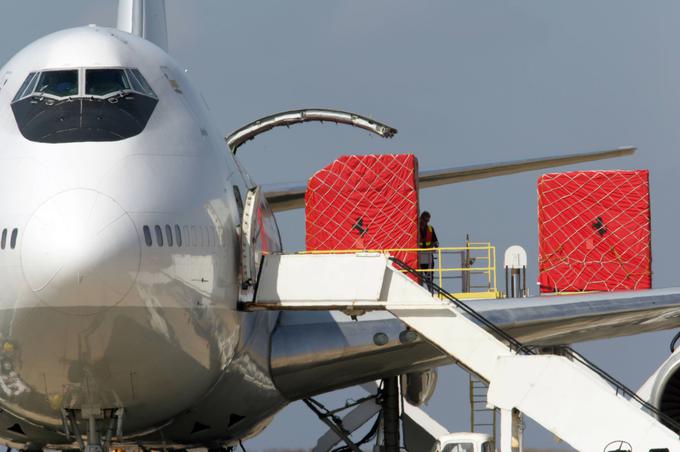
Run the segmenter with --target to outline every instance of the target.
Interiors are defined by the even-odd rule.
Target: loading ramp
[[[488,403],[507,413],[517,408],[576,449],[584,451],[608,451],[608,445],[624,441],[635,451],[657,451],[680,452],[679,436],[660,421],[672,425],[673,420],[663,419],[663,415],[605,372],[569,348],[559,348],[559,354],[542,354],[518,342],[459,300],[436,286],[434,295],[416,283],[417,275],[414,270],[383,254],[359,253],[352,255],[269,255],[263,261],[254,300],[240,305],[245,310],[341,310],[354,315],[371,310],[387,310],[432,344],[489,383]],[[510,450],[509,430],[501,418],[501,451]]]

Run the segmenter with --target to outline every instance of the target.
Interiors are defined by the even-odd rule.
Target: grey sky
[[[635,157],[578,166],[584,169],[647,168],[651,171],[654,287],[678,286],[677,266],[679,219],[677,211],[680,116],[679,2],[669,1],[486,1],[482,2],[389,0],[329,2],[308,1],[184,2],[168,1],[171,52],[186,68],[211,107],[216,123],[226,132],[268,113],[299,107],[333,107],[367,114],[400,129],[395,139],[385,141],[353,129],[328,125],[276,130],[242,147],[242,160],[259,183],[300,181],[344,153],[415,152],[423,169],[636,145],[640,149]],[[526,247],[532,263],[536,263],[536,172],[426,190],[421,193],[421,206],[431,211],[441,244],[460,245],[468,232],[474,240],[492,240],[500,252],[513,243]],[[30,1],[6,1],[0,20],[0,62],[33,40],[57,29],[90,23],[114,26],[116,1]],[[633,387],[638,387],[666,355],[672,331],[582,345],[580,350]],[[323,426],[298,403],[282,412],[266,432],[245,444],[249,451],[276,446],[310,446]],[[466,381],[452,369],[441,371],[439,392],[427,410],[452,430],[467,430]],[[298,250],[304,246],[303,212],[280,214],[279,221],[287,250]],[[554,446],[551,436],[532,427],[528,434],[528,445]],[[528,279],[536,281],[535,264]]]

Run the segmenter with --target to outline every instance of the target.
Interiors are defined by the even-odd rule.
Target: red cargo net
[[[650,224],[649,179],[647,170],[620,171],[587,171],[545,174],[538,179],[539,269],[539,283],[542,292],[606,291],[646,289],[651,287],[651,235]]]
[[[413,154],[400,155],[389,155],[343,156],[315,174],[309,181],[305,197],[306,207],[306,250],[356,250],[417,249],[418,219],[417,161]],[[391,254],[417,269],[417,252],[397,252]]]

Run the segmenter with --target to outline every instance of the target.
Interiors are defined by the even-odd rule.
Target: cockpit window
[[[138,69],[127,69],[126,71],[134,90],[143,93],[152,97],[155,97],[155,94],[151,88]]]
[[[130,89],[130,87],[124,69],[88,69],[86,72],[86,78],[85,95],[92,95],[103,96],[108,94],[115,93]]]
[[[13,102],[21,98],[25,97],[33,92],[36,83],[38,78],[38,73],[34,72],[31,72],[21,86],[14,99]]]
[[[46,70],[29,74],[17,93],[11,105],[16,121],[23,136],[29,140],[46,143],[61,143],[95,141],[117,141],[137,135],[144,129],[158,102],[158,98],[140,72],[134,68],[83,68],[63,70]]]
[[[39,77],[38,82],[34,91],[38,93],[49,94],[59,97],[73,96],[78,94],[78,70],[60,70],[56,71],[50,71],[42,72]]]

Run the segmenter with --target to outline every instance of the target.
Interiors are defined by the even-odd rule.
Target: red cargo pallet
[[[545,174],[538,179],[539,269],[540,292],[618,291],[623,290],[646,289],[651,287],[651,230],[648,170],[620,171],[586,171]]]
[[[315,174],[309,181],[305,197],[306,207],[306,248],[311,251],[330,250],[356,250],[417,249],[418,220],[417,159],[411,154],[395,155],[343,156]],[[417,267],[417,252],[397,252],[395,256],[413,267]]]

